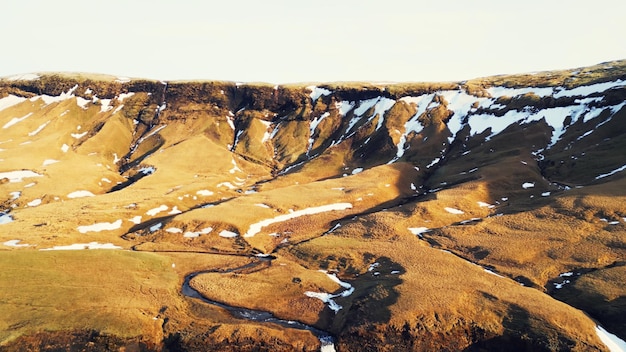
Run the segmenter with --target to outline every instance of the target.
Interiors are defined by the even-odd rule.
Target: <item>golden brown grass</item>
[[[397,301],[386,307],[389,311],[389,324],[399,329],[406,323],[440,331],[445,331],[457,323],[459,315],[496,335],[511,327],[505,321],[512,308],[527,312],[531,320],[525,321],[520,317],[513,317],[521,329],[551,335],[559,331],[580,344],[576,349],[585,351],[587,343],[599,345],[594,330],[594,323],[582,313],[535,290],[524,288],[513,280],[498,277],[449,253],[431,248],[414,236],[398,234],[392,238],[369,240],[352,237],[352,231],[347,238],[342,228],[333,235],[326,236],[298,246],[291,252],[300,260],[304,260],[313,268],[321,258],[331,257],[338,259],[331,263],[329,269],[339,269],[340,276],[357,287],[355,293],[349,297],[335,299],[344,308],[335,319],[334,329],[341,329],[343,323],[337,325],[337,318],[341,321],[347,317],[346,312],[363,297],[375,293],[360,290],[372,286],[372,282],[384,283],[391,275],[391,270],[400,270],[401,274],[390,282],[400,283],[386,288],[385,292],[397,296]],[[369,265],[386,257],[392,259],[390,267],[380,266],[373,270],[382,273],[376,277],[368,269]],[[339,263],[341,258],[346,258],[359,274],[350,273],[332,265]],[[370,315],[368,321],[376,321],[377,317]],[[350,321],[354,321],[356,312],[352,312]]]
[[[304,291],[325,292],[333,293],[340,289],[339,285],[328,278],[325,274],[315,270],[307,269],[293,262],[277,259],[272,262],[270,266],[262,270],[251,273],[230,273],[226,274],[214,273],[201,274],[192,280],[191,285],[208,298],[234,306],[241,306],[254,309],[272,312],[274,315],[283,319],[300,321],[309,324],[316,324],[320,313],[324,308],[324,304],[318,299],[305,296]]]
[[[48,252],[20,251],[1,251],[0,256],[3,270],[0,274],[0,303],[3,314],[0,318],[0,343],[5,343],[22,334],[43,330],[93,329],[106,333],[126,337],[142,335],[149,336],[157,343],[162,339],[161,329],[162,319],[156,319],[162,306],[174,306],[182,304],[177,293],[178,279],[167,259],[152,254],[121,251],[93,250],[89,251],[52,251]]]

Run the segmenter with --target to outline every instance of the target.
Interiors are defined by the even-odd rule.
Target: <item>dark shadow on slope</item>
[[[399,295],[396,287],[404,281],[399,277],[407,271],[400,265],[387,257],[380,257],[376,258],[370,255],[372,263],[371,270],[348,281],[354,288],[354,292],[346,297],[339,297],[334,300],[343,308],[336,313],[327,308],[325,308],[315,326],[325,327],[329,331],[338,335],[338,345],[349,350],[364,350],[356,347],[366,344],[381,346],[380,341],[376,341],[377,336],[367,333],[371,328],[378,325],[383,325],[389,322],[391,318],[391,312],[389,308],[397,302]],[[340,264],[341,258],[336,259]]]
[[[620,286],[619,282],[607,282],[606,287],[596,280],[592,286],[588,283],[579,286],[576,281],[582,279],[588,274],[599,273],[604,270],[608,270],[613,268],[626,267],[626,262],[614,262],[604,268],[594,269],[573,270],[573,276],[555,279],[555,282],[562,282],[566,279],[571,282],[563,285],[560,289],[553,289],[551,295],[556,299],[578,308],[582,310],[598,322],[610,332],[625,340],[626,338],[626,316],[624,313],[626,310],[626,296],[623,295],[612,298],[607,297],[604,293],[611,293],[615,286]]]
[[[173,214],[175,215],[171,215],[153,218],[135,225],[130,228],[126,234],[121,237],[125,239],[128,239],[147,236],[164,228],[165,225],[173,218],[178,214]]]
[[[567,351],[577,346],[575,342],[561,335],[548,334],[547,331],[541,331],[539,327],[533,326],[528,311],[516,304],[512,303],[508,308],[502,323],[504,330],[502,335],[482,340],[477,341],[463,350],[467,352],[506,351]]]
[[[133,175],[127,178],[127,180],[114,186],[108,191],[105,193],[112,193],[123,189],[128,187],[137,182],[141,179],[152,174],[154,172],[149,169],[147,170],[141,170]]]
[[[125,164],[120,167],[120,173],[123,173],[139,165],[145,159],[153,154],[162,147],[165,143],[164,139],[159,138],[159,142],[153,147],[131,161]],[[134,151],[131,151],[121,159],[124,160],[130,160]]]

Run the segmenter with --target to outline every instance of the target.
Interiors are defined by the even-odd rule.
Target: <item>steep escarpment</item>
[[[0,318],[0,343],[10,350],[20,345],[66,344],[75,335],[78,344],[132,346],[142,349],[318,350],[500,350],[605,350],[606,335],[598,323],[624,339],[623,305],[626,216],[626,158],[626,64],[622,61],[574,70],[484,78],[464,82],[397,84],[344,83],[305,85],[274,85],[225,82],[167,82],[81,74],[46,74],[0,79],[0,257],[11,270],[1,276],[4,318]],[[63,312],[70,302],[78,309],[94,312],[92,317]],[[111,292],[101,307],[94,303],[102,290]],[[46,276],[47,291],[35,284],[39,272]],[[93,275],[101,279],[96,290]]]

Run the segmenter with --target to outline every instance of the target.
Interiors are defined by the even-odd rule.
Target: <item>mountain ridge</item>
[[[0,79],[0,172],[4,257],[38,255],[39,250],[79,243],[91,248],[130,249],[129,258],[115,260],[136,264],[132,256],[152,252],[156,270],[171,293],[191,274],[188,284],[205,298],[237,307],[257,309],[330,332],[338,350],[368,349],[459,350],[501,349],[508,345],[541,350],[603,350],[594,323],[579,311],[551,298],[558,298],[590,314],[611,331],[624,338],[623,302],[624,240],[626,216],[623,171],[626,146],[626,60],[584,68],[525,75],[491,77],[453,83],[406,83],[376,86],[356,82],[312,85],[253,85],[230,82],[170,82],[109,77],[104,82],[83,74],[26,76],[29,80]],[[289,349],[317,349],[302,332],[238,320],[174,293],[165,310],[147,297],[141,304],[140,332],[125,337],[122,312],[114,319],[74,321],[75,326],[126,338],[144,335],[161,348],[223,346],[237,327],[246,327],[238,341]],[[21,333],[27,340],[37,325],[55,331],[67,331],[51,316],[40,325],[26,321]],[[8,329],[1,330],[2,345],[15,346],[25,342]],[[265,256],[272,256],[269,267],[238,271]],[[24,320],[17,311],[3,322],[7,327]],[[79,277],[72,269],[49,268],[53,273]],[[269,299],[274,286],[281,287],[285,296]],[[209,337],[200,333],[195,323],[216,332]],[[24,299],[41,295],[33,288],[24,291]],[[339,283],[321,273],[317,269],[334,274]],[[151,316],[163,325],[154,328]]]

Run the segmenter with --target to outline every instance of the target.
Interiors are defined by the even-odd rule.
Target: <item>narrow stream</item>
[[[225,270],[207,270],[194,272],[186,276],[183,283],[181,291],[183,295],[189,297],[200,300],[206,303],[228,310],[234,317],[256,322],[273,323],[288,328],[310,331],[317,336],[321,343],[321,347],[320,351],[325,352],[334,352],[334,337],[329,333],[297,321],[280,319],[269,312],[232,306],[208,299],[200,294],[201,293],[190,286],[189,282],[198,275],[205,273],[230,273],[252,268],[260,264],[264,261],[270,260],[273,258],[263,258],[258,260],[237,268]]]

